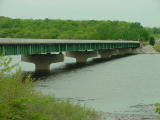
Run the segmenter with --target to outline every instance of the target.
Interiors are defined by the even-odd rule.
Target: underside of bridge
[[[82,64],[86,63],[88,58],[91,58],[99,56],[98,55],[97,51],[69,51],[71,52],[66,52],[66,56],[69,57],[75,58],[77,63]]]
[[[100,56],[101,58],[105,59],[112,58],[114,56],[121,56],[131,54],[135,53],[133,52],[135,51],[131,48],[123,48],[119,49],[115,49],[92,51],[74,51],[66,52],[65,54],[68,58],[69,57],[75,58],[77,63],[80,64],[84,64],[86,63],[88,58],[92,58]],[[64,54],[61,53],[59,54],[40,54],[26,55],[22,55],[21,58],[22,61],[27,62],[34,63],[35,65],[35,69],[36,73],[49,73],[50,71],[50,64],[59,62],[63,62],[64,60]]]

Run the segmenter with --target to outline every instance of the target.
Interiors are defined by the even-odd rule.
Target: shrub
[[[155,105],[155,112],[160,114],[160,104],[158,103],[156,104]]]
[[[155,38],[153,37],[151,37],[149,41],[149,44],[153,46],[155,45]]]
[[[0,81],[0,110],[0,120],[95,120],[99,119],[99,115],[93,110],[89,109],[85,107],[81,107],[78,103],[73,105],[70,101],[59,101],[57,100],[53,97],[48,96],[44,96],[33,89],[33,85],[34,85],[30,76],[29,76],[22,80],[21,74],[21,70],[17,70],[17,72],[13,74],[14,73],[9,73],[14,66],[9,66],[11,59],[7,57],[1,57],[0,60],[0,76],[1,74]],[[5,59],[7,61],[2,61]]]

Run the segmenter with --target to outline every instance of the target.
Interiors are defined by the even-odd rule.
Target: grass
[[[1,74],[0,81],[0,120],[99,120],[100,118],[99,114],[95,111],[92,109],[86,108],[85,106],[83,107],[78,104],[73,104],[69,101],[59,101],[54,98],[55,97],[48,96],[44,96],[40,93],[32,89],[34,85],[31,78],[29,76],[25,78],[21,79],[21,71],[18,70],[16,73],[8,74],[8,73],[12,68],[1,59],[0,60],[0,66],[4,66],[2,67],[4,68],[0,67],[0,76]]]
[[[160,44],[156,44],[154,47],[155,50],[159,52],[160,52]]]

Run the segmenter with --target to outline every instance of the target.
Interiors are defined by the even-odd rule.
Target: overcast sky
[[[5,16],[15,18],[41,18],[60,19],[64,19],[85,20],[93,20],[91,19],[98,20],[121,20],[135,22],[139,22],[143,24],[141,25],[147,26],[154,27],[152,26],[160,27],[160,0],[0,0],[0,16]]]

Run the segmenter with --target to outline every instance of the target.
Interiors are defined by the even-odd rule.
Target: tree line
[[[14,19],[1,16],[0,19],[0,38],[39,38],[44,39],[42,38],[49,39],[79,39],[100,40],[133,40],[146,41],[150,39],[151,31],[151,30],[144,28],[140,23],[134,22],[136,23],[131,23],[123,21],[106,21],[86,20],[64,20],[40,19]]]
[[[160,40],[160,28],[156,27],[152,27],[154,28],[146,28],[147,30],[151,35],[152,36],[156,39]]]

